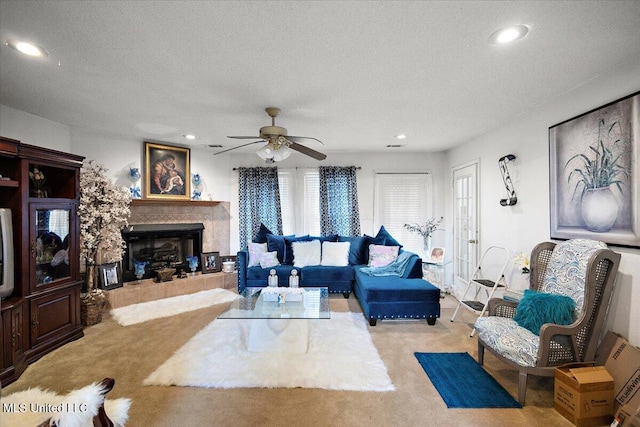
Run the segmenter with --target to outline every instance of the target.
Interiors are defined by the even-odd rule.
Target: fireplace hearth
[[[135,262],[147,262],[143,279],[155,277],[155,271],[166,267],[175,268],[177,272],[183,269],[186,273],[190,271],[186,257],[193,256],[200,258],[202,251],[202,238],[204,227],[202,223],[177,223],[173,224],[132,224],[123,229],[122,234],[126,244],[125,253],[123,259],[123,282],[138,280],[134,273]],[[198,265],[197,271],[201,270],[202,266]]]

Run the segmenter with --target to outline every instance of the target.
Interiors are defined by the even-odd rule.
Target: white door
[[[478,262],[478,165],[478,161],[454,168],[452,173],[453,177],[453,205],[454,209],[453,244],[454,255],[453,259],[454,283],[457,289],[465,289]]]

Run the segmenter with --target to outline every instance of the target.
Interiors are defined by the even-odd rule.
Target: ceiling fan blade
[[[228,138],[239,139],[259,139],[262,137],[258,136],[227,136]]]
[[[317,139],[312,137],[298,136],[286,136],[286,138],[292,142],[304,142],[301,140],[307,139],[314,140],[318,142],[323,145],[325,144],[321,141]]]
[[[255,141],[248,143],[244,144],[234,147],[224,150],[215,153],[212,155],[216,155],[220,154],[233,150],[246,146],[258,143],[267,142],[264,140],[258,140],[260,141]]]
[[[324,154],[302,145],[296,143],[296,142],[292,142],[289,144],[289,148],[290,148],[301,153],[309,156],[317,160],[324,160],[327,156]]]

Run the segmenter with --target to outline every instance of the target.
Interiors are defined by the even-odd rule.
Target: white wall
[[[9,107],[4,105],[0,105],[0,136],[19,140],[23,143],[52,149],[65,152],[70,152],[70,127],[32,114]]]
[[[559,96],[553,101],[515,119],[509,123],[447,152],[447,174],[451,175],[451,168],[480,158],[480,251],[493,244],[506,246],[515,252],[522,251],[528,254],[536,243],[550,240],[549,193],[549,152],[548,127],[640,90],[640,58],[635,58],[609,72]],[[640,250],[620,247],[611,248],[622,255],[618,277],[608,316],[606,327],[628,338],[633,345],[640,345],[640,324],[637,311],[640,306]],[[507,196],[498,166],[498,159],[507,154],[517,155],[516,161],[508,166],[514,180],[518,201],[515,207],[501,207],[498,201]],[[447,213],[452,212],[452,196],[450,187],[445,185]],[[462,289],[455,289],[456,294],[461,297]]]
[[[363,169],[357,171],[358,195],[362,233],[373,235],[379,230],[374,230],[373,220],[374,204],[374,173],[379,172],[427,172],[433,175],[433,212],[425,213],[425,220],[434,215],[440,216],[445,214],[444,208],[445,167],[444,153],[412,153],[390,152],[388,153],[328,153],[326,159],[321,162],[299,154],[293,154],[286,160],[275,165],[283,168],[329,166],[358,166]],[[238,250],[239,243],[238,206],[238,176],[236,171],[231,178],[231,253]],[[252,167],[265,166],[264,162],[256,154],[229,154],[229,169],[236,167]],[[434,241],[434,244],[440,244],[445,242]]]
[[[130,187],[132,183],[127,177],[130,167],[138,167],[143,174],[145,169],[144,160],[144,141],[140,139],[127,137],[119,135],[110,135],[74,128],[71,133],[71,151],[75,154],[86,156],[85,161],[94,160],[108,168],[110,177],[119,185]],[[203,195],[203,200],[230,201],[229,190],[230,186],[229,181],[231,174],[230,167],[225,163],[225,159],[213,156],[210,149],[196,147],[190,149],[191,173],[199,173],[202,179]],[[140,181],[139,185],[143,188],[143,181]]]

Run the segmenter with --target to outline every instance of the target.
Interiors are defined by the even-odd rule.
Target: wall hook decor
[[[499,165],[500,171],[502,175],[503,181],[508,194],[508,199],[500,199],[500,205],[505,206],[512,206],[517,203],[517,199],[514,186],[512,181],[507,167],[507,163],[516,159],[516,156],[512,154],[507,154],[509,155],[504,156],[499,159]]]

